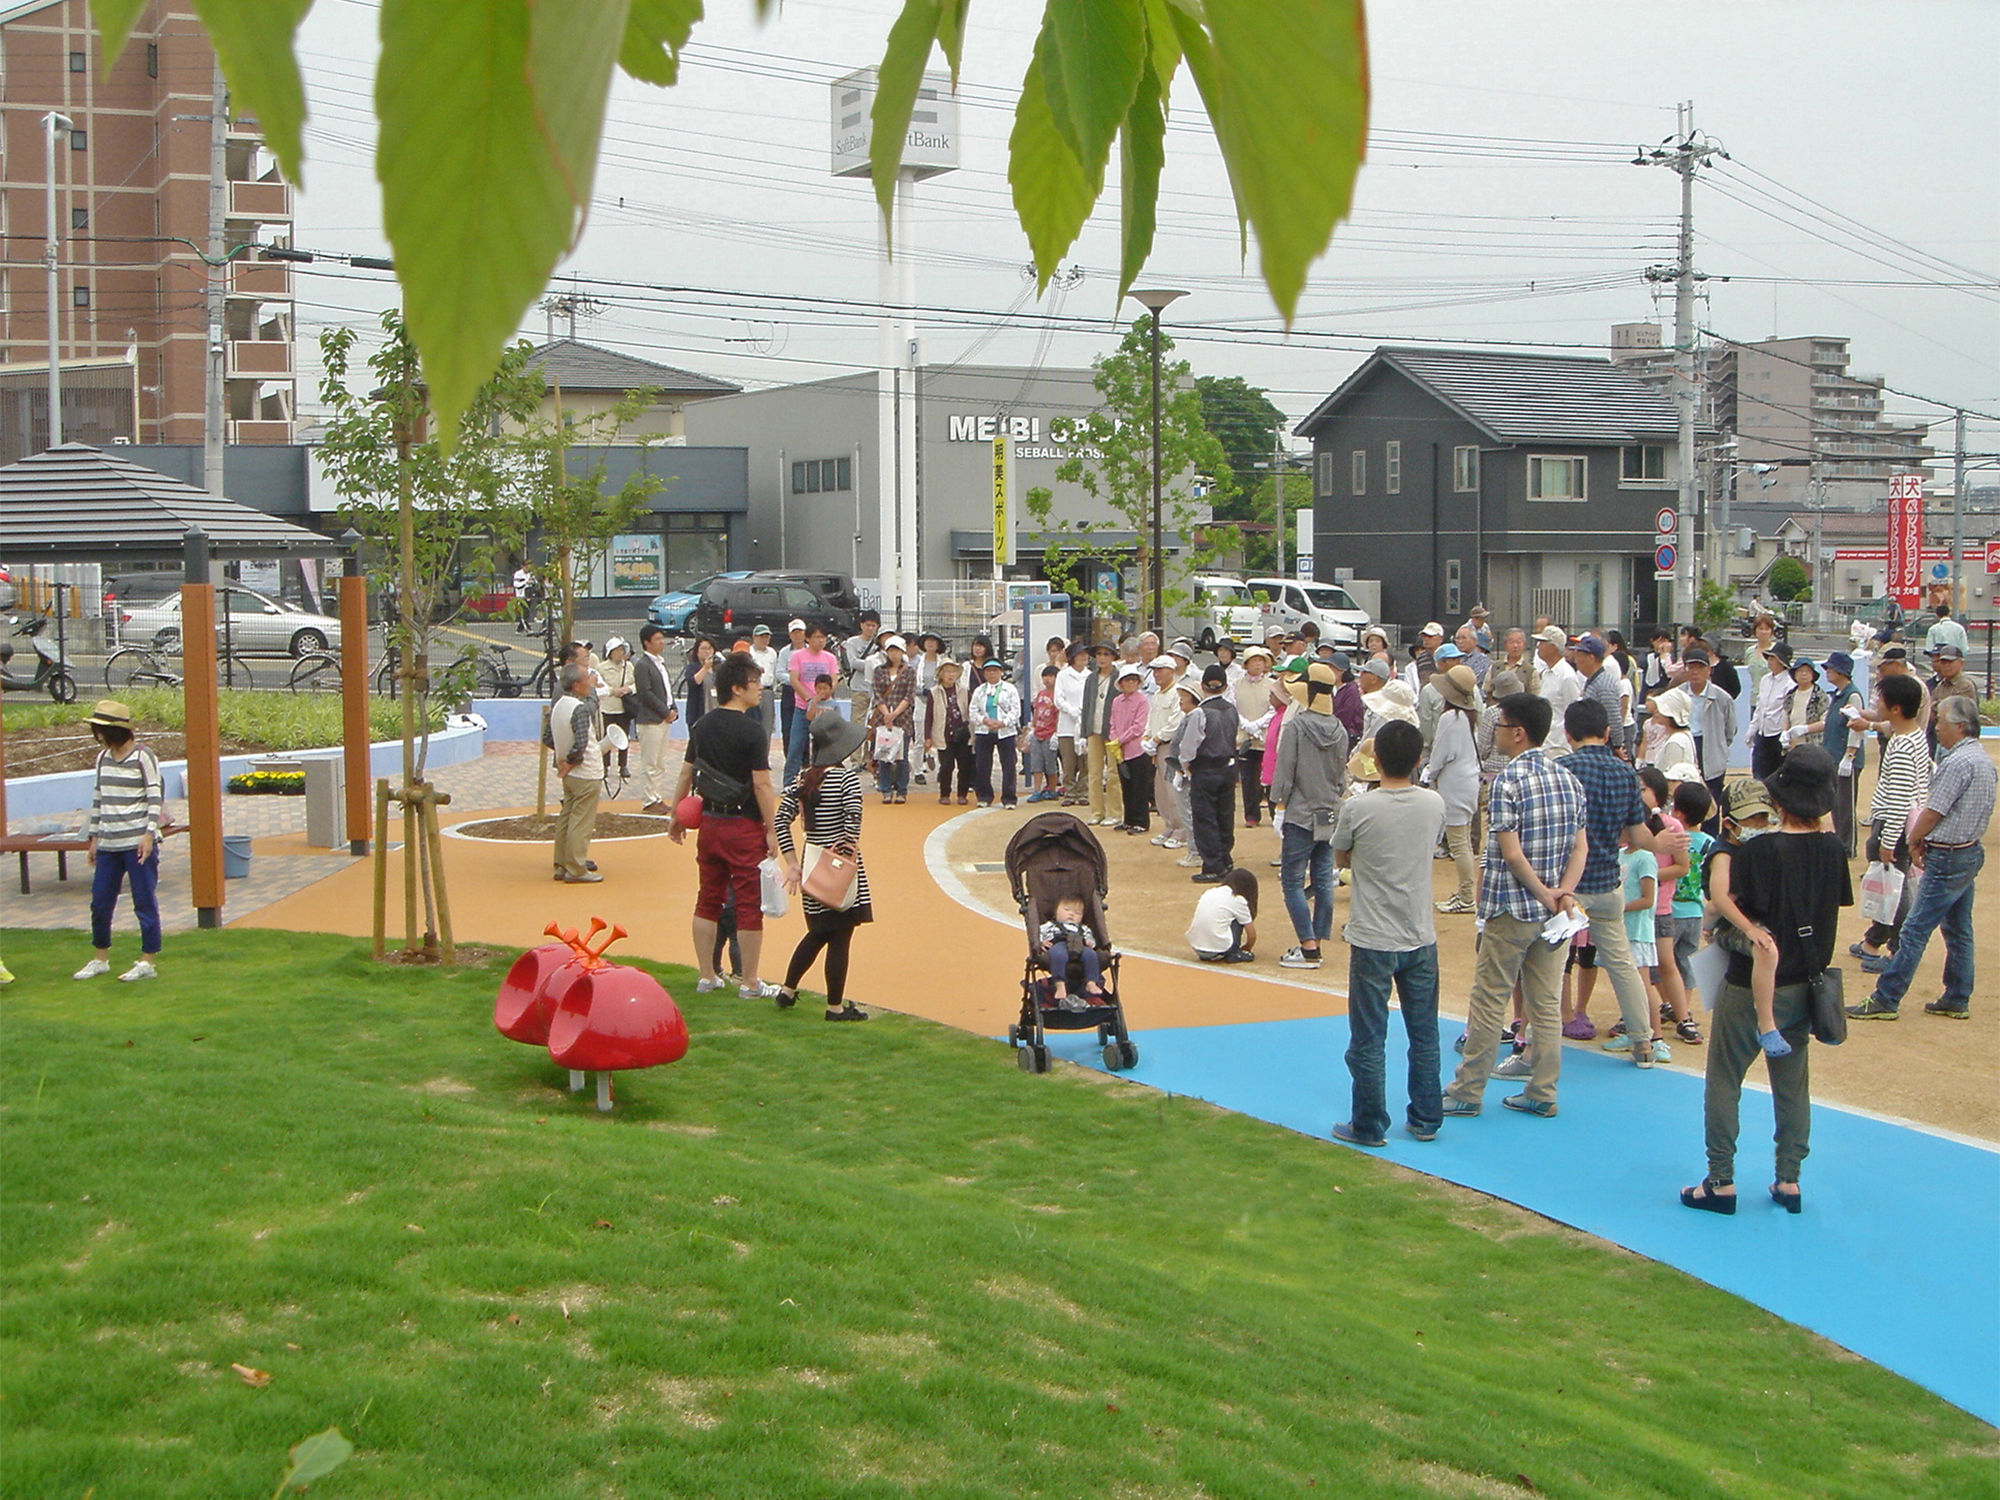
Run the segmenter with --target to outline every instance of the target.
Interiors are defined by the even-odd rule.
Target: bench
[[[58,880],[67,881],[67,857],[70,852],[88,853],[89,841],[73,830],[40,833],[0,834],[0,854],[17,854],[19,858],[19,881],[22,894],[31,894],[29,855],[42,852],[55,853],[58,864]],[[185,831],[185,825],[168,823],[162,826],[159,836],[162,840]]]

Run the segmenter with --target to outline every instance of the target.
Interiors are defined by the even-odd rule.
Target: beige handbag
[[[801,889],[819,904],[832,910],[845,911],[853,906],[859,894],[860,855],[858,851],[839,851],[807,841],[803,847]]]

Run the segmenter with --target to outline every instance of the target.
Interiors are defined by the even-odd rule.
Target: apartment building
[[[0,464],[47,446],[48,301],[43,253],[47,229],[44,115],[65,115],[75,128],[56,136],[57,342],[64,375],[64,436],[88,442],[199,443],[204,438],[208,360],[207,299],[212,275],[223,279],[222,349],[227,443],[290,443],[297,409],[292,267],[260,259],[253,246],[290,243],[293,198],[253,120],[229,122],[222,177],[226,266],[212,271],[205,263],[211,209],[211,118],[216,76],[214,52],[190,5],[157,0],[143,8],[124,52],[106,69],[85,0],[0,5],[0,398]]]

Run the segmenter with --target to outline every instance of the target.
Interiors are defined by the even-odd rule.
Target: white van
[[[1269,601],[1262,605],[1258,625],[1260,634],[1279,625],[1289,630],[1309,619],[1318,626],[1322,641],[1344,649],[1358,646],[1361,631],[1372,623],[1366,610],[1362,609],[1345,589],[1335,584],[1270,578],[1252,578],[1246,585],[1252,595],[1264,594]]]
[[[1228,636],[1241,645],[1253,640],[1260,623],[1260,610],[1250,588],[1239,580],[1223,576],[1196,576],[1191,581],[1195,598],[1193,609],[1196,626],[1188,630],[1202,650],[1212,649],[1218,639]]]

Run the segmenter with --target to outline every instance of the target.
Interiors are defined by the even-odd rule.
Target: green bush
[[[1796,557],[1779,557],[1772,565],[1769,574],[1770,591],[1781,601],[1809,599],[1811,590],[1811,575],[1805,563]]]
[[[298,695],[274,692],[225,691],[219,694],[219,729],[224,740],[275,751],[296,751],[340,744],[343,738],[342,703],[337,694]],[[180,730],[185,727],[185,703],[182,693],[166,688],[127,693],[123,699],[138,725]],[[3,722],[12,730],[83,722],[94,710],[94,700],[84,699],[68,705],[6,702]],[[394,740],[401,732],[400,704],[385,697],[370,697],[370,740]],[[442,728],[444,710],[433,704],[429,714],[431,730]]]

